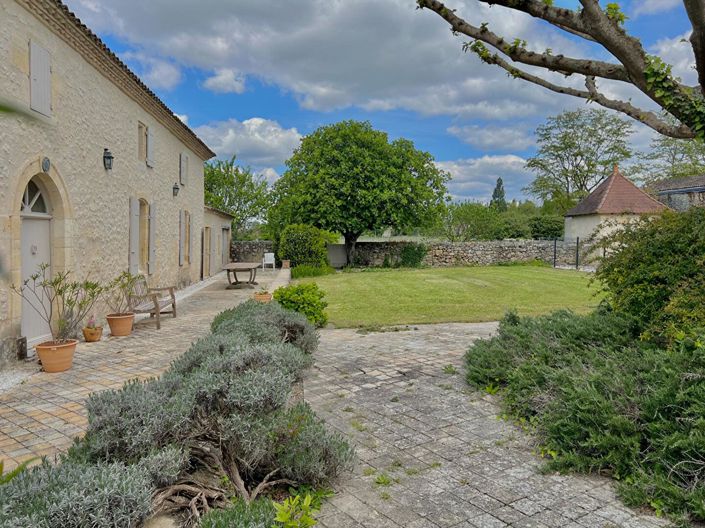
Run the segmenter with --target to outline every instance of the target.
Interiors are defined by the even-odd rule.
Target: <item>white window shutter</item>
[[[210,233],[210,275],[214,275],[217,271],[216,272],[217,262],[217,234],[215,228],[211,228]],[[220,269],[218,267],[218,272]]]
[[[154,143],[153,136],[151,128],[147,128],[146,143],[146,165],[149,167],[154,167]]]
[[[51,75],[50,56],[48,51],[31,40],[30,45],[30,108],[46,116],[51,116]]]
[[[152,202],[149,206],[149,219],[148,258],[148,274],[153,275],[156,270],[156,204]]]
[[[184,210],[179,210],[179,230],[180,228],[179,237],[179,265],[182,266],[184,265],[185,235],[186,231],[185,218],[185,214]]]
[[[129,206],[129,245],[128,268],[129,273],[136,275],[138,274],[139,266],[139,253],[140,235],[139,231],[140,211],[140,207],[139,200],[134,197],[130,197]]]
[[[188,182],[189,168],[189,155],[185,153],[180,153],[180,175],[179,180],[181,185],[185,186]]]

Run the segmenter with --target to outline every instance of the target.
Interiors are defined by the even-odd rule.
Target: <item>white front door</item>
[[[51,255],[50,242],[51,238],[50,225],[50,219],[42,218],[23,217],[21,229],[21,258],[22,278],[23,282],[39,271],[40,264],[51,264]],[[21,332],[27,339],[28,343],[33,344],[50,338],[50,329],[47,323],[40,317],[35,308],[48,311],[49,306],[46,299],[44,299],[40,287],[35,290],[40,297],[34,299],[31,290],[31,279],[27,290],[30,300],[23,298],[22,303]],[[47,271],[47,278],[51,278],[51,266]]]

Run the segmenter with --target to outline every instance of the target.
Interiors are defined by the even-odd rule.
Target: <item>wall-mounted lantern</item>
[[[114,157],[108,148],[104,148],[103,159],[104,166],[105,170],[112,170]]]
[[[177,197],[180,189],[180,187],[178,183],[174,183],[172,190],[173,190],[173,196],[176,197]]]

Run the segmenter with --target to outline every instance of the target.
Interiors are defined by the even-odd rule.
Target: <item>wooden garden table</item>
[[[223,266],[227,273],[229,285],[235,287],[239,287],[256,285],[256,276],[257,268],[261,266],[261,262],[232,262]],[[249,277],[246,282],[238,281],[237,272],[244,272],[249,271]],[[233,277],[234,282],[230,279],[231,272]]]

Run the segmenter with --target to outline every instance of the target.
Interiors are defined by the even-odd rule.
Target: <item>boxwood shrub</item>
[[[324,292],[314,283],[305,283],[303,284],[294,284],[284,287],[278,288],[273,295],[274,299],[285,309],[295,311],[305,316],[311,323],[317,327],[323,327],[327,322],[328,318],[324,311],[327,305],[324,299]]]

